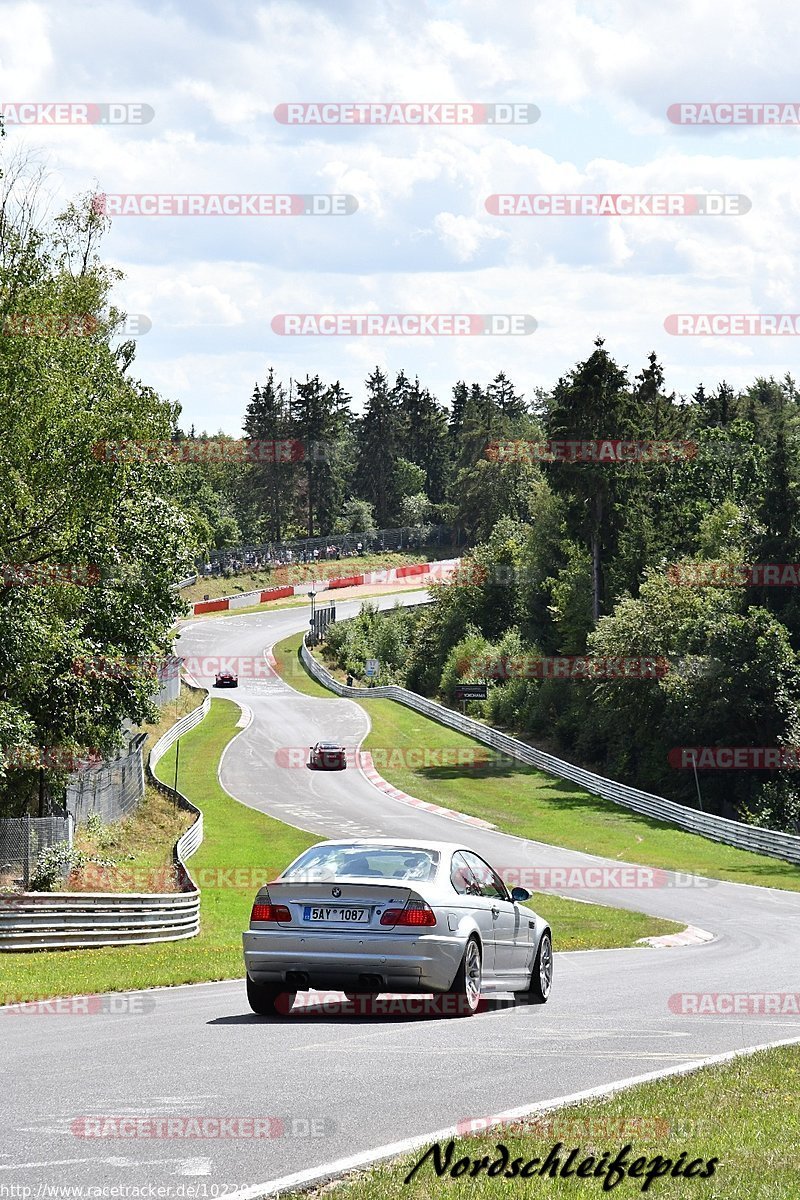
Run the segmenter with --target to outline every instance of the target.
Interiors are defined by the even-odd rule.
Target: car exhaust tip
[[[300,989],[308,987],[308,974],[304,972],[294,971],[286,973],[286,983],[296,988]]]
[[[365,992],[373,992],[377,994],[385,989],[385,982],[381,976],[373,974],[362,974],[358,976],[358,983],[359,989]]]

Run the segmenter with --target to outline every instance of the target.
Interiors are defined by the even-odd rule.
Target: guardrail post
[[[30,816],[26,813],[24,819],[24,840],[23,863],[23,885],[26,890],[30,881]]]

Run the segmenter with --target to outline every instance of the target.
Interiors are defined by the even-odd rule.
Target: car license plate
[[[326,907],[304,906],[304,920],[318,922],[359,923],[366,923],[369,919],[369,910],[364,908],[356,908],[341,906]]]

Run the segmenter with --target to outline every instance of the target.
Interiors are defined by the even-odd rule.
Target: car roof
[[[413,838],[403,839],[374,837],[376,838],[360,838],[338,839],[318,843],[311,849],[318,849],[324,846],[368,846],[392,848],[396,847],[408,850],[434,850],[443,853],[470,850],[460,843],[452,842],[420,840]]]
[[[332,742],[318,742],[317,745],[319,748],[328,749],[341,749],[343,748],[340,743]]]

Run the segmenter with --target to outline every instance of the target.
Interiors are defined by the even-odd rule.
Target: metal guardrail
[[[678,803],[598,775],[534,748],[516,739],[397,685],[377,686],[373,688],[349,687],[338,682],[311,653],[304,638],[301,650],[302,660],[314,678],[339,696],[354,698],[386,698],[394,700],[442,724],[450,727],[517,760],[579,785],[583,789],[637,813],[738,848],[800,864],[800,837],[693,810]]]
[[[178,738],[201,722],[210,709],[210,695],[206,694],[203,703],[164,734],[151,750],[148,771],[154,786],[175,800],[180,807],[195,814],[196,819],[174,846],[173,859],[182,891],[175,893],[29,893],[0,895],[0,952],[54,950],[153,943],[188,939],[199,934],[200,893],[185,866],[185,860],[195,853],[203,839],[203,813],[184,796],[155,778],[154,766]]]
[[[184,882],[197,893],[199,906],[199,894],[185,866],[185,861],[196,852],[203,840],[203,812],[177,790],[159,781],[155,775],[155,767],[166,752],[181,736],[197,726],[205,717],[210,710],[211,698],[207,692],[201,705],[179,721],[159,739],[151,749],[148,762],[148,772],[151,783],[166,795],[170,796],[182,809],[196,814],[196,820],[177,842],[174,852],[174,860]]]

